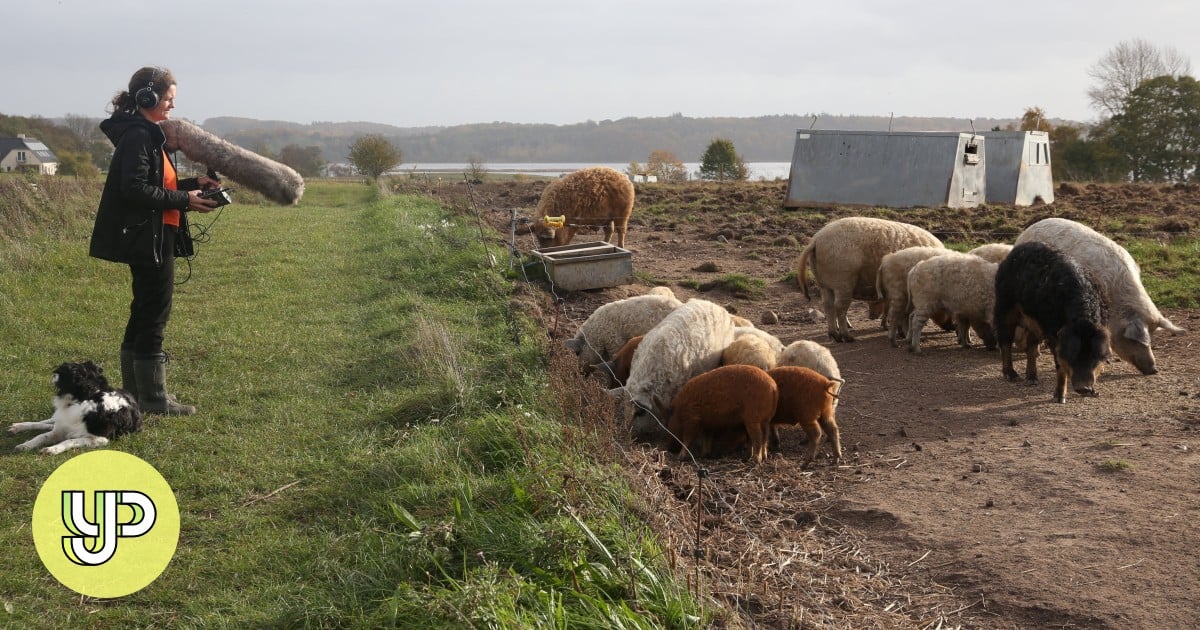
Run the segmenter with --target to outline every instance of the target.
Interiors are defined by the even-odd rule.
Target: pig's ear
[[[1141,345],[1149,347],[1151,344],[1150,332],[1147,326],[1141,320],[1126,320],[1123,332],[1123,336]]]
[[[581,338],[575,338],[564,341],[564,345],[578,355],[582,349],[584,345],[584,340]]]

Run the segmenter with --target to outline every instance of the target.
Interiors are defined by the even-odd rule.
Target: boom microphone
[[[203,164],[211,170],[218,170],[231,179],[281,205],[295,205],[304,193],[304,180],[296,171],[286,165],[264,157],[222,139],[188,122],[180,120],[167,120],[159,123],[166,137],[166,148],[171,151],[179,150],[191,161]]]

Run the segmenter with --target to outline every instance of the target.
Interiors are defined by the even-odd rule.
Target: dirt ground
[[[564,340],[600,305],[666,283],[680,298],[701,297],[724,305],[785,342],[812,339],[831,349],[846,380],[837,414],[846,456],[837,468],[826,459],[801,472],[799,432],[785,432],[780,448],[761,466],[752,466],[740,455],[691,464],[646,445],[627,445],[629,475],[648,503],[646,518],[660,530],[688,583],[729,612],[718,623],[728,627],[1164,628],[1189,626],[1200,616],[1200,414],[1200,309],[1163,309],[1185,334],[1154,333],[1159,375],[1145,376],[1119,360],[1109,365],[1099,383],[1100,397],[1051,402],[1054,369],[1046,352],[1039,361],[1040,385],[1012,384],[1001,378],[999,352],[958,348],[952,335],[927,327],[921,356],[890,346],[878,322],[867,320],[864,302],[855,302],[850,314],[859,341],[841,344],[829,340],[817,303],[808,301],[788,275],[810,235],[833,217],[866,214],[916,223],[949,242],[1010,242],[1023,226],[1048,215],[1078,219],[1107,232],[1195,233],[1200,221],[1200,186],[1060,184],[1054,205],[1031,208],[783,210],[785,182],[640,186],[628,237],[637,282],[593,291],[555,291],[543,281],[536,290],[562,298],[561,309],[543,308],[548,327]],[[529,216],[544,182],[506,182],[440,189],[452,202],[477,207],[492,226],[507,234],[511,210]],[[763,289],[735,296],[715,281],[730,273],[763,280]],[[536,248],[531,236],[518,234],[518,249]],[[599,240],[596,232],[581,234],[576,241]]]

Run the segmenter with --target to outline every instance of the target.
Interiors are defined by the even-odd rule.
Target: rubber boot
[[[138,398],[138,393],[137,382],[134,367],[134,353],[132,347],[128,347],[123,345],[120,351],[120,360],[122,384],[121,388],[130,393],[135,400]]]
[[[138,405],[143,413],[148,413],[185,416],[194,414],[196,410],[195,406],[179,404],[166,391],[166,356],[161,354],[148,358],[138,358],[134,360],[134,370],[137,384],[138,398]]]

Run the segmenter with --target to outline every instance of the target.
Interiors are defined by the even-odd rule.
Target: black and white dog
[[[51,382],[57,391],[53,401],[55,411],[51,418],[40,422],[15,422],[8,430],[9,434],[30,430],[41,430],[45,432],[15,447],[19,451],[27,451],[39,448],[46,454],[58,454],[70,449],[104,446],[112,438],[140,430],[142,417],[136,401],[128,392],[110,387],[100,367],[90,360],[83,363],[64,362],[53,371]]]

